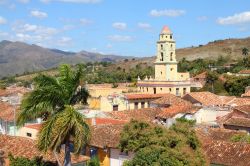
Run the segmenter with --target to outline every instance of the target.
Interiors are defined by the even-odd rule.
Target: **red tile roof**
[[[10,87],[5,88],[7,89],[0,89],[0,96],[6,96],[19,93],[22,94],[24,94],[30,92],[30,90],[24,87],[12,86]]]
[[[207,77],[207,72],[203,72],[193,77],[194,78],[202,79],[206,79]]]
[[[240,105],[242,106],[238,106],[234,107],[234,110],[237,110],[242,112],[246,114],[249,114],[250,116],[250,105]]]
[[[12,106],[8,103],[4,102],[0,102],[0,119],[2,119],[6,121],[14,121],[14,110],[13,106]],[[18,114],[19,110],[19,108],[16,108],[16,115]]]
[[[0,133],[0,149],[1,149],[7,154],[11,153],[14,157],[25,157],[31,159],[35,157],[39,157],[42,156],[45,161],[57,162],[53,154],[50,152],[46,154],[44,154],[37,149],[36,143],[34,140],[27,138],[13,136],[1,135]],[[78,157],[74,155],[72,155],[72,162],[75,163],[76,163],[88,160],[89,158],[85,156],[80,156]],[[62,151],[59,155],[60,160],[63,161],[63,153]]]
[[[225,125],[235,126],[246,127],[250,127],[250,119],[248,118],[236,117],[232,117],[228,119],[224,124]]]
[[[136,119],[145,121],[150,122],[151,122],[155,119],[156,115],[158,115],[161,111],[161,109],[159,108],[145,108],[143,109],[133,110],[119,111],[107,112],[106,114],[112,118],[122,120],[130,121],[132,119]]]
[[[166,95],[158,99],[156,99],[151,102],[152,104],[163,105],[168,105],[183,104],[188,103],[192,104],[191,103],[185,100],[181,99],[181,98],[176,96],[172,94],[166,94]]]
[[[39,130],[41,129],[42,125],[43,124],[28,124],[24,126],[27,128]]]
[[[165,27],[164,25],[161,31],[162,34],[167,34],[165,33],[170,34],[172,33],[169,27],[165,25]]]
[[[210,163],[231,166],[249,166],[250,164],[250,159],[249,161],[250,155],[250,144],[244,143],[239,143],[227,141],[235,134],[239,134],[240,133],[235,133],[236,131],[231,132],[227,130],[223,129],[218,129],[220,130],[216,132],[217,136],[214,136],[213,132],[212,135],[210,129],[208,130],[196,130],[196,132],[200,141],[201,141],[202,147],[203,150],[208,157],[210,161]],[[222,134],[226,134],[225,138],[220,137]]]
[[[250,74],[250,70],[242,70],[238,73],[241,74]]]
[[[155,99],[168,95],[166,94],[125,94],[125,97],[129,100],[146,99]]]
[[[183,105],[181,104],[177,104],[179,105],[173,105],[163,110],[162,111],[162,112],[157,115],[157,117],[165,119],[170,118],[171,118],[177,114],[180,113],[193,113],[199,110],[199,108],[193,108],[191,103],[191,105],[187,104],[188,105],[183,104]]]
[[[234,99],[228,102],[227,105],[236,106],[246,105],[250,105],[250,98],[234,98]]]
[[[91,140],[89,144],[92,146],[103,148],[105,147],[116,148],[118,147],[120,138],[120,134],[123,129],[123,126],[125,125],[96,125],[98,126],[93,126],[91,129]]]
[[[108,125],[106,124],[113,125],[120,124],[124,124],[128,122],[127,120],[123,120],[108,118],[95,118],[95,124],[98,125]],[[92,120],[94,119],[93,117]]]
[[[204,106],[220,105],[223,104],[220,99],[217,95],[210,92],[193,92],[189,93],[183,96],[182,98],[191,102],[194,104],[196,103],[200,103]]]

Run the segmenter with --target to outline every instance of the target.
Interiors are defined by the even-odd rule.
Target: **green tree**
[[[249,52],[248,48],[244,47],[242,50],[242,54],[243,56],[247,56]]]
[[[74,105],[80,102],[86,105],[89,94],[85,87],[81,86],[83,73],[83,67],[80,65],[77,66],[75,70],[72,70],[69,65],[61,65],[59,72],[59,77],[55,78],[50,76],[42,75],[37,76],[34,80],[35,90],[28,94],[22,101],[20,114],[18,116],[17,123],[19,126],[23,125],[27,122],[33,120],[37,118],[43,118],[44,122],[40,131],[38,142],[38,148],[42,151],[47,152],[48,150],[57,151],[58,153],[63,143],[65,146],[65,154],[64,165],[71,165],[70,148],[70,142],[72,142],[74,146],[74,153],[80,153],[81,149],[87,142],[89,140],[90,132],[88,125],[86,124],[82,115],[73,108]]]
[[[207,72],[207,83],[211,84],[212,86],[212,91],[214,94],[214,84],[217,79],[218,81],[218,74],[215,72]]]
[[[124,163],[124,166],[144,166],[148,165],[163,166],[171,166],[194,165],[206,165],[206,161],[204,156],[201,150],[199,141],[195,134],[194,129],[193,131],[192,127],[195,122],[181,119],[169,129],[134,120],[125,126],[121,135],[120,143],[119,148],[120,146],[121,151],[126,152],[131,151],[135,153],[135,155],[133,159]]]

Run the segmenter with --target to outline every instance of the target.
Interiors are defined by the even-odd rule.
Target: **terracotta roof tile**
[[[13,106],[8,103],[4,102],[0,102],[0,119],[2,119],[6,121],[14,121],[14,110]],[[19,108],[16,108],[16,115],[18,114],[19,110]]]
[[[57,162],[53,154],[50,152],[46,154],[44,154],[37,149],[35,140],[30,139],[21,137],[2,135],[0,133],[0,145],[1,145],[0,149],[1,149],[7,154],[11,153],[13,156],[18,157],[25,157],[31,159],[35,157],[39,157],[42,156],[45,161]],[[88,160],[89,158],[85,156],[82,156],[78,157],[74,155],[72,155],[72,162],[75,163],[76,163]],[[63,154],[62,152],[59,156],[60,160],[63,161]]]
[[[246,134],[238,131],[234,131],[225,129],[205,129],[207,130],[196,129],[196,131],[197,135],[201,142],[203,150],[208,157],[210,161],[210,163],[231,166],[249,166],[250,164],[250,144],[242,143],[237,143],[228,141],[233,135],[238,134]]]
[[[143,120],[148,122],[152,122],[155,118],[161,111],[161,109],[159,108],[146,108],[142,109],[134,110],[118,111],[108,112],[106,114],[111,117],[115,119],[125,120],[130,121],[132,119],[136,119]]]
[[[191,103],[185,100],[181,99],[181,98],[176,96],[172,94],[166,94],[166,95],[158,99],[156,99],[151,102],[152,104],[163,105],[173,105],[183,103],[188,103],[192,104]]]
[[[250,98],[236,98],[232,100],[227,103],[227,105],[236,106],[246,105],[250,105]]]
[[[223,104],[219,97],[218,95],[217,97],[217,95],[210,92],[193,92],[189,93],[183,96],[182,98],[189,101],[191,97],[192,98],[191,100],[196,100],[192,103],[198,102],[205,106],[219,105]]]
[[[156,99],[167,95],[169,94],[125,94],[124,96],[129,100],[144,99]]]
[[[245,113],[250,115],[250,105],[240,105],[242,106],[238,106],[234,107],[234,109]]]
[[[111,125],[124,124],[129,122],[127,120],[123,120],[108,118],[91,118],[92,121],[95,120],[95,125]],[[92,124],[93,126],[93,123]]]
[[[207,72],[203,72],[193,77],[194,78],[202,79],[206,79],[207,77]]]
[[[163,111],[157,115],[157,117],[162,118],[164,119],[173,117],[174,116],[179,113],[193,113],[197,111],[198,111],[199,108],[196,108],[192,107],[192,103],[191,105],[189,104],[177,104],[179,105],[174,105],[164,109],[165,110],[161,110]]]
[[[124,125],[99,125],[95,126],[92,126],[91,131],[92,136],[91,137],[90,145],[93,146],[102,148],[106,146],[107,147],[117,148],[119,144],[120,136],[120,134],[122,130]]]
[[[42,126],[42,124],[29,124],[25,125],[26,128],[37,129],[35,130],[40,130]]]
[[[236,117],[232,117],[228,119],[224,124],[226,125],[237,126],[246,127],[250,127],[250,119],[248,118]]]
[[[30,90],[24,87],[12,86],[10,87],[5,88],[7,89],[0,89],[0,96],[6,96],[19,93],[22,94],[24,94],[30,92]]]

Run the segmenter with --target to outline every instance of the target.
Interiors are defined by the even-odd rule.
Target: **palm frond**
[[[74,95],[72,97],[70,103],[71,104],[73,105],[79,102],[82,102],[82,104],[87,104],[87,100],[89,96],[90,98],[90,95],[88,91],[87,92],[86,88],[82,87],[80,89],[76,91]]]
[[[73,138],[75,151],[77,153],[79,153],[82,147],[86,144],[89,139],[90,135],[90,131],[88,125],[84,122],[83,117],[80,113],[79,113],[71,106],[65,106],[64,110],[56,114],[52,120],[50,118],[44,125],[44,126],[39,135],[39,148],[42,150],[46,151],[49,149],[53,150],[57,150],[60,149],[61,145]],[[44,141],[46,140],[44,139],[49,137],[51,139],[47,139],[49,143],[43,143],[40,141]]]

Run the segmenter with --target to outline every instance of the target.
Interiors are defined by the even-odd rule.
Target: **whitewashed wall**
[[[121,155],[121,153],[119,149],[111,149],[110,154],[110,166],[122,166],[123,162],[126,160],[132,159],[134,155],[133,153],[129,152],[128,155]]]

